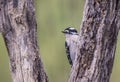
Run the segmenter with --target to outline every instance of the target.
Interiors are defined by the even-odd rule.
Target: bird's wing
[[[68,60],[71,66],[73,64],[70,54],[70,48],[69,50],[70,46],[66,43],[68,42],[65,42],[66,51]]]

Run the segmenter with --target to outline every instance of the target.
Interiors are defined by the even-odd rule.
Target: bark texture
[[[8,52],[8,54],[10,62],[10,68],[13,81],[14,82],[47,82],[47,77],[42,64],[41,60],[39,56],[38,48],[36,38],[36,25],[35,14],[35,10],[33,4],[33,0],[0,0],[0,32],[2,33]]]
[[[78,45],[77,54],[75,60],[75,61],[71,70],[71,73],[69,78],[69,82],[109,82],[109,80],[112,70],[115,53],[118,33],[120,26],[120,0],[86,0],[84,8],[83,17],[81,26],[80,33],[78,41]]]

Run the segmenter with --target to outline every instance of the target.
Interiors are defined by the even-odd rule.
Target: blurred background
[[[67,82],[68,78],[69,78],[70,66],[67,59],[65,51],[64,42],[65,38],[63,34],[60,32],[65,28],[69,26],[71,26],[75,28],[79,31],[79,29],[82,17],[82,13],[84,4],[84,0],[34,0],[35,4],[36,13],[37,27],[37,34],[39,47],[40,53],[45,70],[48,76],[49,82]],[[5,46],[2,36],[0,34],[0,82],[12,82],[9,69],[9,62],[6,49]],[[115,59],[115,60],[113,69],[111,77],[110,82],[120,82],[120,54],[119,56],[120,50],[119,51],[120,47],[119,37],[118,40]],[[120,35],[119,36],[120,38]]]

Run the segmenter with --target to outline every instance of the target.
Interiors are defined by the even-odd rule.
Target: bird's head
[[[71,27],[67,27],[64,31],[61,32],[64,33],[66,36],[66,34],[69,35],[78,35],[78,33],[76,29]]]

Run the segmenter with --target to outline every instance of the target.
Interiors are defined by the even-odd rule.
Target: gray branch
[[[120,6],[120,1],[118,0],[86,0],[84,8],[82,23],[80,31],[80,33],[78,41],[78,46],[76,58],[70,73],[69,82],[109,82],[109,80],[112,70],[115,53],[116,47],[117,38],[120,25],[120,13],[118,14]],[[118,15],[115,14],[117,13]]]
[[[47,77],[45,72],[44,71],[43,65],[41,59],[40,59],[38,50],[36,34],[36,28],[35,11],[33,4],[33,0],[0,0],[0,32],[2,33],[8,52],[8,54],[10,62],[10,69],[13,81],[14,82],[47,82]]]

